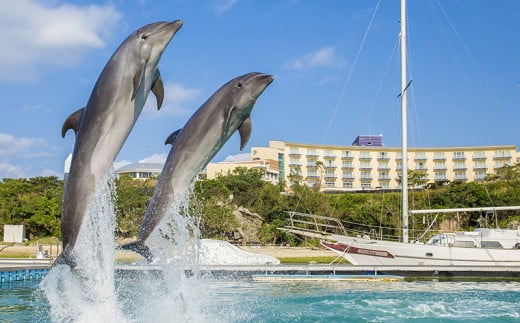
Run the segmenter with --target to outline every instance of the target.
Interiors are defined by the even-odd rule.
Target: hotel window
[[[301,165],[300,162],[299,158],[290,157],[289,163],[291,164],[289,165]]]
[[[371,152],[365,151],[361,151],[360,154],[360,158],[369,159],[371,158],[370,153]]]
[[[458,151],[459,152],[454,152],[453,154],[453,158],[456,159],[462,159],[466,158],[464,156],[464,152]]]
[[[301,169],[299,168],[290,168],[290,175],[293,176],[301,176]]]
[[[331,181],[327,180],[329,181],[325,181],[325,186],[329,188],[331,188],[335,187],[335,181],[329,180]]]
[[[477,180],[481,180],[485,179],[486,175],[486,172],[484,171],[478,171],[476,172],[475,173],[475,179]]]
[[[318,176],[317,173],[316,169],[311,169],[307,171],[307,175],[310,177],[316,177]]]
[[[415,170],[426,170],[426,167],[424,162],[415,162]]]
[[[307,159],[307,166],[312,166],[310,167],[317,166],[316,164],[317,160],[315,159]]]
[[[500,168],[506,166],[511,166],[511,162],[508,160],[499,160],[495,161],[495,168]]]
[[[336,167],[334,161],[335,160],[325,160],[324,165],[325,163],[325,167]]]
[[[371,172],[369,171],[362,171],[361,174],[361,179],[371,179]]]
[[[343,172],[343,178],[346,179],[353,179],[353,173],[351,172]]]
[[[353,188],[353,183],[351,182],[343,182],[343,188]]]
[[[370,189],[371,187],[370,183],[362,183],[361,186],[363,189]]]
[[[299,148],[297,147],[290,147],[290,154],[299,154]]]
[[[474,164],[474,168],[477,169],[485,169],[486,167],[486,163],[483,161],[476,161]]]
[[[330,157],[335,157],[334,150],[328,149],[327,148],[324,152],[324,155]]]
[[[438,181],[439,180],[447,180],[447,177],[445,172],[437,172],[436,174],[435,172],[434,179]]]
[[[454,165],[454,169],[466,169],[465,163],[463,162],[455,162]]]
[[[444,162],[435,162],[434,167],[435,170],[442,170],[446,169],[446,166]]]
[[[485,152],[483,151],[477,151],[473,153],[473,158],[479,159],[486,158]]]
[[[389,189],[390,187],[388,182],[380,182],[379,185],[381,189]]]
[[[426,159],[426,157],[425,152],[416,152],[415,155],[415,159]]]
[[[314,148],[307,148],[307,155],[316,156],[318,155],[316,149]]]
[[[388,159],[389,157],[387,152],[379,152],[378,155],[378,159]]]
[[[494,152],[494,157],[500,157],[498,158],[503,157],[501,158],[506,157],[506,158],[511,157],[510,152],[507,150],[498,150]]]
[[[434,152],[434,159],[445,159],[445,157],[444,152]]]
[[[334,170],[325,170],[325,177],[335,177],[335,173]]]
[[[343,151],[342,157],[348,157],[346,158],[350,157],[353,157],[351,151]]]
[[[371,167],[371,163],[368,161],[361,161],[360,164],[360,168],[363,169],[370,169]]]
[[[389,174],[388,172],[379,172],[379,179],[382,180],[388,180],[390,179]]]
[[[307,186],[310,188],[314,187],[316,183],[316,180],[307,180]]]
[[[342,167],[345,168],[353,168],[353,166],[352,161],[343,161],[342,163]]]
[[[389,169],[389,163],[387,162],[379,162],[378,167],[380,169]]]
[[[454,176],[455,180],[465,180],[466,178],[466,174],[465,172],[457,171],[455,173],[454,171],[455,178]]]

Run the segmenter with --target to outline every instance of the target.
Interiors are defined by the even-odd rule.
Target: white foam
[[[281,263],[277,258],[267,255],[251,253],[244,251],[233,245],[225,241],[208,239],[201,239],[200,244],[199,260],[201,265],[276,265]]]

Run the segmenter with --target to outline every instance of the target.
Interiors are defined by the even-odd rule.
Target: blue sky
[[[245,153],[253,146],[267,146],[269,140],[322,144],[350,145],[358,134],[382,134],[386,146],[397,147],[400,142],[400,102],[398,98],[400,79],[398,43],[399,0],[272,0],[220,0],[198,1],[176,0],[122,0],[100,1],[18,0],[0,2],[0,26],[3,31],[0,55],[0,96],[2,104],[0,123],[0,179],[55,175],[62,177],[64,160],[74,147],[74,135],[70,130],[64,140],[60,134],[62,124],[69,114],[85,105],[101,70],[120,43],[133,31],[143,25],[157,21],[182,19],[184,24],[167,48],[159,65],[165,85],[165,104],[159,112],[155,108],[153,95],[116,160],[116,166],[129,162],[164,159],[170,148],[162,144],[169,134],[183,125],[194,111],[225,82],[244,73],[255,71],[274,74],[275,80],[258,100],[252,113],[253,132]],[[409,99],[409,145],[417,147],[500,145],[507,144],[520,145],[520,1],[448,0],[408,1],[409,73],[413,81]],[[213,160],[217,161],[240,153],[238,135],[234,135]]]

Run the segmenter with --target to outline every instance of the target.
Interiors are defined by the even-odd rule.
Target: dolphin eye
[[[244,85],[243,84],[242,82],[238,82],[236,86],[239,88],[240,88]]]
[[[149,36],[148,34],[142,34],[141,37],[142,40],[146,40]]]

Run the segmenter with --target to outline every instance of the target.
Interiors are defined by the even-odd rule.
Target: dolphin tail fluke
[[[125,250],[131,250],[139,254],[145,258],[148,262],[152,262],[154,259],[154,257],[148,246],[146,246],[144,242],[138,240],[138,241],[128,243],[120,246],[119,248]]]
[[[61,265],[67,265],[72,268],[74,268],[76,267],[76,263],[74,259],[69,255],[68,255],[64,252],[62,252],[54,261],[52,266]]]

